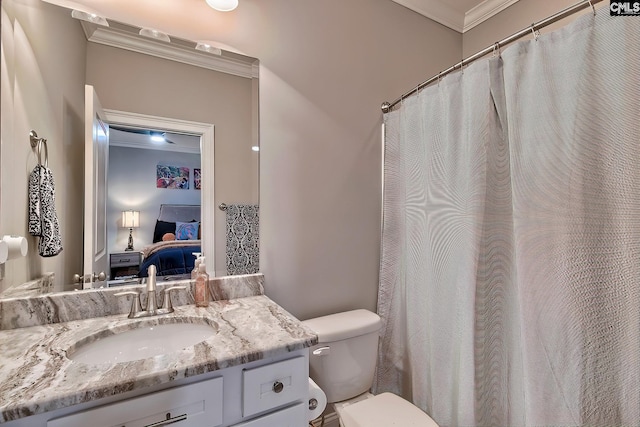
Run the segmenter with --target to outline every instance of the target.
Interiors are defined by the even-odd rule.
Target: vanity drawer
[[[304,403],[300,403],[296,405],[258,418],[250,421],[235,425],[234,427],[299,427],[307,425],[306,409]]]
[[[286,405],[297,400],[305,400],[308,393],[308,373],[307,360],[303,357],[296,357],[291,359],[254,368],[243,370],[243,416],[249,416],[278,407]]]
[[[113,426],[132,427],[158,426],[165,425],[189,427],[213,427],[223,425],[223,378],[215,378],[210,380],[166,390],[99,407],[48,421],[46,427],[109,427]]]

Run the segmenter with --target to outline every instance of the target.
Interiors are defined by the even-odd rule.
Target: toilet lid
[[[439,427],[429,416],[411,403],[392,393],[383,393],[372,398],[366,399],[350,405],[345,406],[339,411],[339,415],[344,427],[390,427],[394,426],[403,427]]]

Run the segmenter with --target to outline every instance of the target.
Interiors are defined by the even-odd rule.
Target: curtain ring
[[[493,57],[499,57],[501,56],[501,52],[500,43],[498,42],[496,42],[493,47]]]
[[[532,25],[531,23],[531,28],[534,38],[535,41],[537,41],[540,34],[539,30],[536,30],[535,27],[535,23],[533,23]]]
[[[587,1],[589,2],[589,4],[591,7],[593,11],[593,15],[595,16],[596,14],[596,10],[594,5],[591,0]]]
[[[441,72],[438,72],[438,80],[437,78],[438,86],[439,86],[441,79]]]

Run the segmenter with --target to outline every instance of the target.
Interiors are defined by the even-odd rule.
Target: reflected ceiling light
[[[238,0],[205,0],[208,5],[212,8],[219,11],[225,12],[234,10],[238,5]]]
[[[96,24],[104,26],[109,27],[109,25],[106,19],[96,14],[81,11],[73,9],[71,13],[71,16],[76,19],[82,20]]]
[[[152,38],[166,42],[171,42],[170,38],[167,34],[157,30],[148,28],[143,28],[139,30],[139,35],[147,37]]]
[[[166,142],[165,134],[164,133],[152,132],[150,135],[150,137],[151,141],[158,142]]]
[[[207,43],[203,42],[197,42],[195,49],[216,55],[221,55],[223,51],[219,48],[214,47]]]
[[[252,146],[252,150],[255,152],[259,152],[260,150],[259,146]]]

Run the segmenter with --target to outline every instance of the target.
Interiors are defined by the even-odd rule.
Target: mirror
[[[226,274],[225,214],[216,207],[222,204],[258,204],[258,153],[251,148],[258,145],[258,63],[256,59],[222,49],[207,52],[196,50],[194,42],[173,37],[169,43],[137,35],[139,28],[132,25],[109,21],[108,28],[71,18],[70,9],[39,0],[2,0],[0,97],[1,174],[0,181],[0,234],[25,236],[29,245],[28,254],[0,265],[0,291],[41,278],[51,278],[54,291],[77,289],[78,285],[72,283],[74,274],[82,273],[84,237],[83,233],[84,143],[84,85],[92,85],[107,113],[170,119],[170,125],[154,123],[153,129],[170,130],[177,123],[187,122],[213,125],[215,129],[213,164],[210,171],[202,171],[209,189],[201,192],[202,204],[209,203],[214,232],[214,260],[207,256],[208,269],[213,261],[216,276]],[[27,179],[38,161],[37,152],[29,144],[28,136],[31,129],[47,140],[48,165],[54,176],[57,215],[60,223],[63,251],[51,258],[40,257],[37,250],[38,240],[27,232]],[[132,233],[136,250],[150,244],[159,206],[140,212],[139,225]],[[124,252],[130,230],[121,226],[121,212],[112,213],[105,219],[115,234],[107,247],[108,252]],[[179,192],[185,190],[153,188],[150,192]],[[147,174],[148,182],[155,182],[157,169]]]

